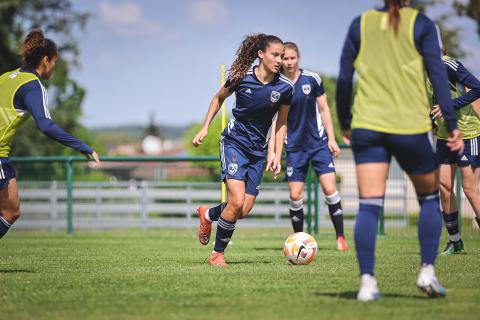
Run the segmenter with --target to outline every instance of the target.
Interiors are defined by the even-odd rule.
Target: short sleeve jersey
[[[295,92],[290,107],[288,117],[287,128],[286,151],[300,151],[319,147],[327,140],[324,127],[322,121],[316,102],[316,98],[326,93],[323,84],[319,75],[313,72],[300,69],[301,73],[294,86]]]
[[[294,91],[294,87],[291,81],[282,74],[276,74],[272,82],[265,84],[259,81],[255,74],[255,67],[248,71],[243,80],[235,87],[230,90],[235,91],[236,102],[232,111],[233,117],[223,132],[222,135],[225,140],[233,143],[249,154],[256,156],[264,156],[266,152],[273,118],[278,111],[281,105],[290,105]]]

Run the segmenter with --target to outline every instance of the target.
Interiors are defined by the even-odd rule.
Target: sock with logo
[[[374,275],[375,249],[378,220],[381,209],[383,205],[384,198],[360,198],[359,212],[356,219],[354,230],[354,236],[356,252],[361,274],[367,274]]]
[[[451,241],[459,241],[460,237],[458,225],[458,211],[454,211],[456,212],[448,213],[443,212],[443,219],[448,233],[449,233]]]
[[[427,194],[417,194],[418,201],[420,205],[420,212],[418,226],[418,235],[420,244],[421,256],[421,263],[434,265],[436,259],[442,228],[442,220],[441,216],[438,189],[435,192]]]
[[[344,236],[343,210],[341,204],[341,198],[338,191],[333,194],[325,197],[328,206],[330,217],[335,229],[336,233],[336,237]]]
[[[206,214],[206,218],[207,220],[212,222],[214,221],[218,221],[221,214],[227,204],[227,202],[224,202],[214,207],[209,208],[209,209]]]
[[[303,199],[302,199],[295,201],[291,199],[289,201],[289,209],[291,221],[293,228],[294,232],[303,232],[304,217],[303,206]]]
[[[8,222],[6,219],[0,216],[0,238],[2,238],[8,231],[12,225],[13,223]]]
[[[219,253],[224,251],[228,244],[234,232],[235,228],[235,222],[228,221],[223,218],[220,216],[217,223],[216,239],[214,249],[214,251]]]

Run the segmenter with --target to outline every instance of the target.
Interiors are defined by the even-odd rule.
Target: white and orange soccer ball
[[[287,258],[289,262],[295,265],[306,265],[312,262],[316,256],[317,250],[317,244],[314,238],[310,234],[302,232],[297,232],[289,236],[285,242],[284,247],[284,254]]]

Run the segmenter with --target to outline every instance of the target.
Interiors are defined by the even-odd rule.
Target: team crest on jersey
[[[272,103],[276,103],[279,99],[281,94],[280,93],[276,91],[272,91],[271,94],[270,99]]]
[[[310,94],[311,90],[311,86],[310,84],[306,84],[302,86],[302,90],[306,96],[307,95]]]
[[[288,177],[291,177],[293,173],[293,167],[289,166],[288,165],[286,172]]]
[[[230,175],[234,175],[237,172],[238,168],[238,164],[236,163],[230,163],[228,166],[228,172]]]

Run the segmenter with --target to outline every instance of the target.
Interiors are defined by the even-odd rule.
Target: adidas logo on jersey
[[[247,88],[245,91],[245,93],[252,94],[252,92],[250,88]]]
[[[334,168],[335,167],[333,162],[331,162],[328,167],[330,168]]]
[[[468,161],[468,157],[467,159],[466,155],[463,155],[461,158],[462,161]]]

